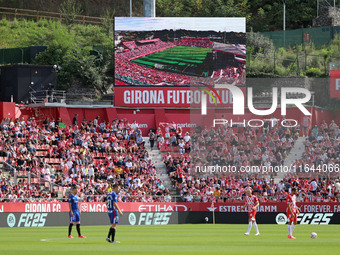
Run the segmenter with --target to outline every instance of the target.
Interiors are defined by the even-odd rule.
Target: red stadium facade
[[[244,116],[234,116],[231,108],[223,109],[208,109],[208,114],[203,120],[200,109],[192,110],[185,107],[174,109],[159,108],[145,109],[134,106],[130,108],[82,108],[60,107],[46,107],[40,108],[40,112],[46,116],[52,118],[61,118],[62,122],[71,125],[73,116],[78,113],[80,120],[85,119],[93,119],[100,115],[100,119],[111,122],[116,119],[126,119],[130,121],[136,120],[140,125],[143,135],[147,135],[149,129],[158,127],[159,123],[170,123],[174,122],[186,132],[197,126],[212,126],[213,120],[222,118],[227,119],[234,119],[235,121],[255,119],[259,118],[246,110]],[[16,118],[22,117],[26,118],[34,116],[34,112],[31,108],[25,107],[19,107],[12,103],[0,102],[0,110],[1,118],[9,117]],[[306,107],[312,113],[311,126],[319,124],[326,120],[327,124],[333,120],[340,126],[339,113],[314,107]],[[288,108],[286,118],[301,121],[304,115],[296,108]],[[276,118],[281,119],[280,109],[277,109],[274,114]]]
[[[340,99],[340,70],[332,70],[330,73],[330,98],[333,98]]]

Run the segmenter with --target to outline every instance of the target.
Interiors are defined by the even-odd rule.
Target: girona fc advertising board
[[[241,212],[247,212],[242,210],[243,202],[230,203],[232,202],[224,203],[215,203],[212,208],[212,203],[153,203],[131,202],[125,203],[118,203],[123,212],[183,212],[187,211],[206,212],[212,211],[224,213]],[[69,211],[69,207],[68,203],[63,202],[61,203],[0,203],[0,213],[18,212],[33,213],[50,213],[67,212]],[[301,212],[310,213],[340,213],[340,203],[296,203]],[[261,203],[257,212],[269,213],[286,212],[286,202],[267,202],[265,203]],[[84,202],[79,204],[81,212],[107,212],[106,203],[90,203]]]
[[[222,88],[204,87],[200,88],[196,87],[134,87],[123,86],[125,87],[115,87],[114,102],[115,106],[124,107],[185,107],[183,108],[192,107],[200,107],[201,105],[202,94],[209,92],[210,96],[207,102],[207,106],[214,106],[216,100],[216,106],[232,107],[233,99],[232,93],[227,89]],[[245,96],[247,88],[243,87],[238,88],[242,91]]]

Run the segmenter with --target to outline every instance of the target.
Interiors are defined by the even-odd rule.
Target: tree
[[[78,2],[75,0],[67,0],[61,4],[59,10],[62,15],[62,19],[63,18],[66,25],[68,26],[70,32],[72,26],[74,25],[76,18],[79,14],[80,16],[82,12],[82,8],[80,3],[76,3]]]
[[[108,9],[107,9],[104,14],[103,17],[103,22],[102,26],[108,37],[113,37],[113,21],[115,13],[115,12],[114,8],[112,11]]]
[[[156,8],[157,8],[157,16],[166,17],[246,17],[250,17],[248,10],[249,5],[247,0],[158,0]]]

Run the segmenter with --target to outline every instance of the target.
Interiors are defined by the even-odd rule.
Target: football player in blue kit
[[[77,230],[79,239],[80,238],[86,238],[85,236],[81,235],[80,228],[80,216],[78,204],[79,200],[79,197],[77,196],[78,190],[77,186],[73,186],[71,190],[71,195],[70,195],[68,200],[69,204],[69,212],[70,222],[68,232],[68,238],[73,238],[73,236],[71,234],[73,225],[75,222]]]
[[[122,216],[123,214],[117,204],[118,198],[118,194],[120,190],[120,186],[117,184],[113,184],[112,187],[112,192],[108,193],[107,196],[107,203],[108,215],[110,220],[111,226],[109,230],[108,237],[105,239],[110,243],[119,243],[121,242],[115,240],[116,227],[119,222],[119,215]]]

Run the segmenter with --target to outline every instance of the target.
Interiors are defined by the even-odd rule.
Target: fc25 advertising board
[[[246,224],[248,220],[247,212],[241,208],[244,203],[216,203],[212,205],[211,203],[118,203],[124,214],[120,219],[120,224],[125,225],[158,225],[194,223],[212,223],[212,212],[215,211],[216,223],[225,224]],[[56,226],[67,226],[69,217],[68,214],[68,203],[0,203],[0,227],[33,227]],[[301,213],[298,215],[298,224],[340,224],[340,203],[297,203]],[[287,224],[286,209],[286,205],[284,202],[260,203],[257,216],[257,222],[260,224]],[[106,213],[107,209],[105,203],[80,203],[81,217],[82,225],[108,225],[109,221]]]

